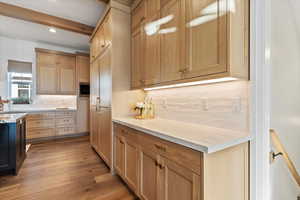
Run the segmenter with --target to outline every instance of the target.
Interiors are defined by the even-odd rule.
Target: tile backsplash
[[[235,130],[242,131],[249,131],[249,81],[237,81],[233,82],[228,82],[206,85],[200,85],[188,87],[159,90],[149,91],[146,93],[153,101],[156,107],[156,116],[160,118],[183,121],[193,123],[202,124],[210,126]]]
[[[41,108],[45,109],[50,108],[50,109],[55,108],[70,108],[75,109],[77,106],[77,97],[75,96],[54,95],[36,95],[31,105],[11,105],[11,109],[16,110],[20,109],[33,108]]]

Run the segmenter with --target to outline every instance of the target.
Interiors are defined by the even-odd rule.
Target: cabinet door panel
[[[163,174],[162,184],[164,184],[162,188],[164,188],[164,194],[165,200],[200,200],[200,194],[201,188],[200,181],[200,177],[191,171],[182,167],[178,165],[174,162],[167,159],[162,159],[163,167],[161,170],[164,170],[164,176]]]
[[[132,29],[135,30],[135,29],[140,27],[141,25],[141,23],[143,23],[146,17],[146,0],[142,0],[144,1],[141,1],[137,7],[133,10],[132,15]]]
[[[89,57],[85,56],[77,56],[76,60],[76,64],[78,68],[78,76],[79,82],[86,82],[84,83],[90,82],[90,61]]]
[[[99,70],[100,76],[100,92],[101,106],[106,107],[110,107],[111,105],[112,87],[112,82],[111,67],[110,63],[111,65],[110,59],[111,61],[111,50],[109,49],[106,50],[104,54],[102,58],[101,56],[100,62],[100,66]]]
[[[156,160],[157,160],[156,155],[154,155],[150,152],[143,150],[141,150],[140,154],[141,162],[140,160],[141,166],[141,171],[140,176],[141,174],[140,181],[141,179],[140,188],[140,194],[143,200],[156,200],[157,198],[157,188],[158,178]]]
[[[60,93],[65,94],[75,94],[76,92],[75,86],[76,88],[75,81],[75,68],[60,68]]]
[[[156,33],[152,34],[146,31],[146,58],[145,79],[145,83],[146,85],[150,85],[155,84],[160,82],[161,69],[160,64],[160,34]],[[152,23],[158,20],[159,20],[159,15],[155,15],[154,17],[149,19],[147,23]]]
[[[116,136],[115,139],[115,160],[114,165],[117,172],[122,176],[124,176],[124,172],[125,156],[125,144],[122,137]]]
[[[143,28],[138,28],[132,35],[132,59],[131,78],[131,84],[132,88],[138,88],[143,86],[145,79],[144,75],[145,63],[145,55],[144,57],[145,49],[145,44]]]
[[[158,14],[158,13],[160,9],[160,0],[144,0],[147,1],[146,8],[147,8],[146,13],[147,11],[147,17],[151,17],[150,18],[157,14]]]
[[[183,7],[185,2],[181,0],[170,0],[163,8],[162,6],[161,15],[162,18],[173,16],[173,19],[169,22],[161,26],[160,32],[161,34],[161,77],[163,82],[181,79],[182,77],[181,69],[184,64],[184,56],[185,52],[184,51],[185,43],[184,38],[185,40],[184,32],[185,34],[184,11]]]
[[[104,161],[110,166],[111,164],[112,147],[111,146],[112,142],[111,131],[111,113],[110,109],[107,110],[102,112],[97,115],[99,115],[98,122],[97,122],[99,125],[98,129],[99,139],[98,137],[99,143],[99,152],[101,155]]]
[[[93,109],[94,108],[96,107],[97,97],[99,97],[100,93],[99,88],[99,58],[98,58],[91,64],[90,77],[90,105]]]
[[[132,142],[127,139],[126,141],[125,150],[125,176],[124,174],[125,179],[131,188],[134,192],[138,193],[138,188],[139,180],[138,182],[139,176],[139,151],[137,145],[133,142]]]
[[[0,130],[1,134],[0,135],[0,169],[9,167],[10,163],[10,156],[12,156],[8,153],[10,152],[9,148],[10,144],[9,139],[9,130],[8,126],[4,124],[0,124]]]
[[[187,41],[186,56],[185,77],[189,78],[219,73],[227,71],[227,42],[226,13],[226,1],[216,0],[198,1],[200,0],[186,0],[186,43]]]
[[[50,67],[44,66],[39,66],[38,71],[38,94],[56,94],[57,92],[58,87],[57,86],[58,81],[57,76],[58,78],[57,68],[54,66],[48,66]]]

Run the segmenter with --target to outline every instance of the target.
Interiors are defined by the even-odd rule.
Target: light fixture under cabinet
[[[170,85],[154,87],[148,88],[144,88],[145,91],[157,90],[162,89],[175,88],[179,87],[192,86],[196,85],[209,84],[223,82],[239,80],[237,78],[231,77],[223,77],[225,78],[220,78],[208,80],[204,80],[191,82],[181,83]]]
[[[49,32],[54,33],[56,33],[56,29],[52,27],[50,27],[49,30]]]

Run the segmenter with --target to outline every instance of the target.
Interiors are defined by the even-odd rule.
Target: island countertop
[[[130,127],[137,130],[160,138],[165,140],[185,146],[195,150],[200,151],[206,153],[213,153],[233,146],[247,142],[251,140],[251,136],[249,132],[243,132],[232,130],[214,127],[198,124],[188,123],[179,121],[163,119],[160,118],[147,120],[138,120],[133,118],[127,117],[122,117],[120,118],[113,118],[113,122]]]
[[[0,124],[12,123],[16,123],[17,121],[18,120],[26,116],[28,114],[24,113],[20,113],[16,114],[0,114]]]

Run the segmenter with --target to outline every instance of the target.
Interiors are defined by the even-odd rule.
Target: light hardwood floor
[[[82,137],[74,139],[68,139],[32,145],[27,155],[27,157],[20,171],[18,176],[0,176],[0,199],[11,200],[100,200],[131,200],[136,199],[118,177],[109,174],[109,170],[102,161],[91,148],[88,137]]]

